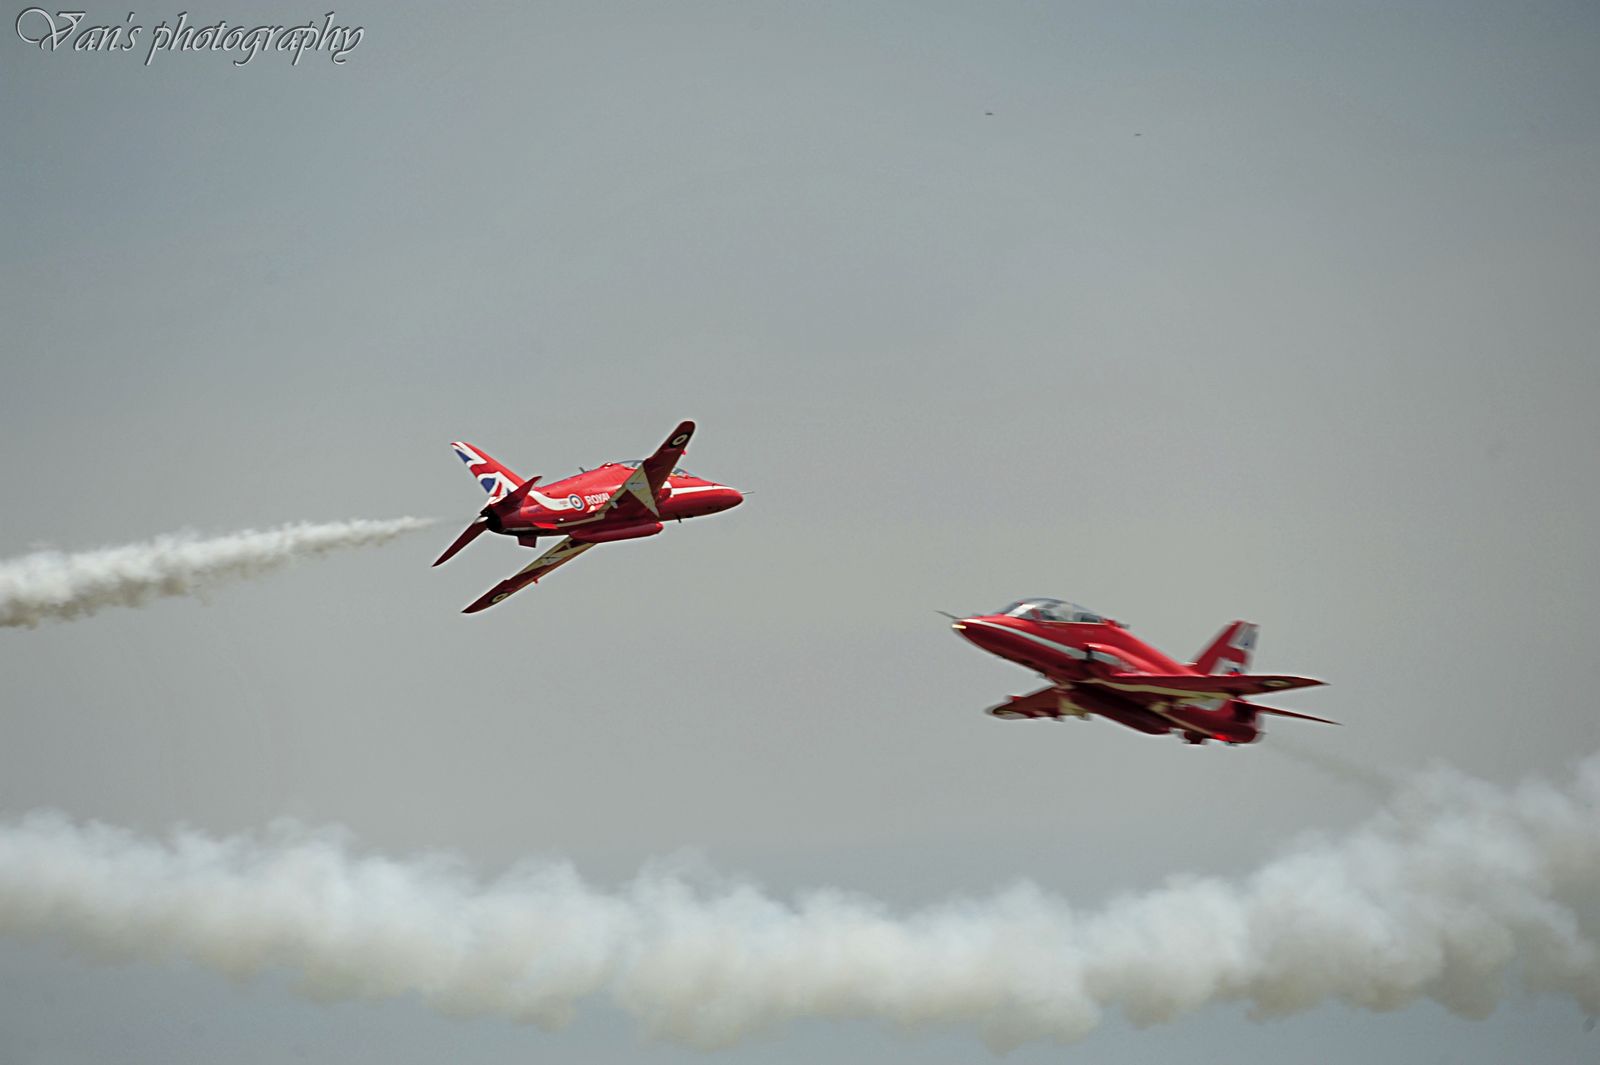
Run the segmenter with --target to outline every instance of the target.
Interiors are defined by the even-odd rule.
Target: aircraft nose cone
[[[737,490],[723,485],[723,490],[719,494],[724,509],[731,509],[741,504],[744,500],[744,495]]]
[[[997,653],[1008,643],[1009,629],[1002,625],[997,625],[991,617],[969,617],[953,621],[951,627],[959,636],[983,650],[992,653]]]

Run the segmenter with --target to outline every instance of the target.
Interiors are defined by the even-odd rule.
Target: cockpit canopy
[[[1073,603],[1051,598],[1035,598],[1014,602],[999,612],[1004,615],[1039,621],[1077,623],[1106,623],[1110,620]]]

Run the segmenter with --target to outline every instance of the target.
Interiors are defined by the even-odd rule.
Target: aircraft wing
[[[595,545],[591,543],[576,542],[570,537],[566,537],[514,575],[502,581],[464,609],[463,613],[478,612],[496,604],[530,584],[535,583],[547,573],[571,560]]]
[[[1013,696],[1004,703],[989,708],[987,712],[993,716],[1004,719],[1020,719],[1063,716],[1060,707],[1060,693],[1056,687],[1051,686],[1023,695]]]
[[[694,421],[683,421],[656,451],[636,468],[611,496],[602,513],[614,511],[624,517],[651,518],[660,520],[657,498],[663,485],[680,459],[695,429]]]
[[[1322,685],[1323,680],[1287,675],[1203,675],[1187,674],[1169,675],[1142,673],[1113,672],[1081,681],[1121,692],[1159,695],[1195,699],[1236,697]]]

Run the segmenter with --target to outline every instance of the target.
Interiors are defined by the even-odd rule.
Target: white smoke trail
[[[216,839],[185,830],[162,842],[40,813],[0,827],[0,933],[64,935],[85,949],[115,957],[184,957],[238,976],[281,967],[299,973],[301,991],[320,998],[413,995],[450,1014],[496,1014],[545,1026],[560,1026],[585,996],[606,995],[658,1035],[713,1047],[796,1018],[871,1018],[903,1025],[975,1025],[997,1050],[1040,1039],[1076,1040],[1117,1008],[1138,1025],[1168,1021],[1209,1004],[1242,1000],[1256,1016],[1293,1012],[1331,999],[1374,1010],[1394,1009],[1425,995],[1466,1017],[1487,1014],[1513,988],[1568,996],[1592,1015],[1600,1011],[1600,755],[1564,789],[1533,781],[1507,790],[1441,770],[1423,776],[1374,818],[1342,838],[1305,841],[1241,881],[1194,876],[1084,912],[1028,884],[983,900],[949,902],[898,916],[877,902],[834,890],[813,891],[790,905],[743,884],[691,885],[671,874],[648,872],[615,894],[592,889],[566,865],[525,865],[484,883],[451,858],[432,856],[402,862],[354,852],[341,833],[278,826],[261,838]]]
[[[390,520],[356,520],[324,524],[298,523],[261,531],[250,530],[204,540],[189,532],[163,536],[147,542],[75,553],[46,550],[0,562],[0,627],[33,627],[42,622],[72,620],[115,606],[137,607],[157,598],[193,594],[219,583],[252,577],[301,559],[338,549],[382,543],[431,522],[409,517]]]
[[[1336,781],[1350,785],[1381,801],[1404,782],[1402,775],[1394,770],[1373,764],[1363,764],[1317,747],[1308,742],[1275,734],[1269,743],[1262,748],[1316,770]]]

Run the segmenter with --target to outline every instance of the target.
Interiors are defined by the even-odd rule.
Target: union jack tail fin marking
[[[489,497],[489,504],[497,503],[507,495],[524,484],[524,479],[484,452],[465,442],[457,441],[450,445]]]
[[[1248,672],[1259,626],[1243,621],[1234,621],[1222,630],[1202,652],[1192,664],[1192,668],[1205,675],[1234,675]]]

